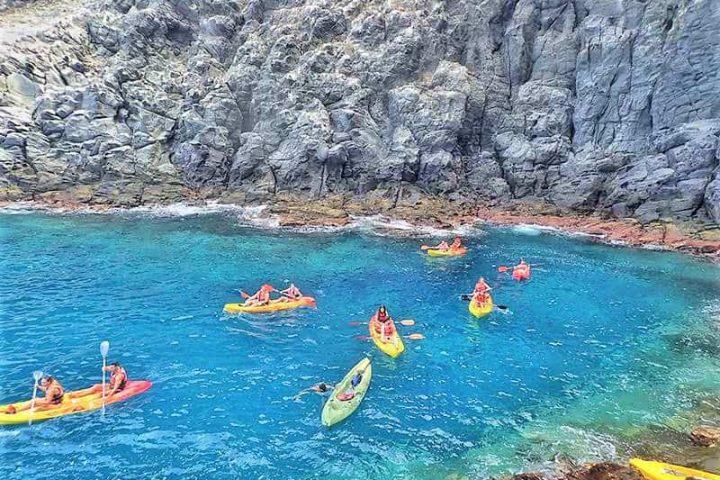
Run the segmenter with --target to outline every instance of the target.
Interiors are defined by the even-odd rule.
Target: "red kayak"
[[[525,280],[529,280],[531,274],[529,265],[523,265],[514,267],[512,274],[513,279],[520,281]]]

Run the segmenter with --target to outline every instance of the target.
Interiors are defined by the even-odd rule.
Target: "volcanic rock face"
[[[413,197],[417,192],[503,204],[517,200],[542,201],[580,211],[602,211],[647,221],[667,218],[720,223],[720,4],[715,0],[333,0],[78,0],[51,2],[0,0],[0,5],[16,6],[0,15],[0,31],[14,21],[15,27],[0,35],[0,197],[42,199],[63,194],[83,201],[124,205],[177,200],[193,191],[245,201],[268,201],[280,193],[293,191],[314,199],[333,194]],[[28,22],[18,33],[18,18]]]

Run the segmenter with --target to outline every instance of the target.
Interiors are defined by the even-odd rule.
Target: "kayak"
[[[349,371],[340,383],[336,385],[330,397],[323,407],[321,418],[323,425],[329,427],[343,420],[352,414],[358,407],[362,401],[369,387],[372,375],[372,368],[369,358],[364,358]],[[362,373],[362,378],[358,386],[355,388],[353,393],[348,394],[353,377],[360,372]],[[343,395],[352,397],[348,399],[343,399]]]
[[[316,307],[316,300],[312,297],[305,296],[296,300],[288,301],[281,301],[275,300],[266,305],[247,306],[242,303],[233,303],[225,304],[224,311],[228,313],[266,313],[279,311],[290,310],[302,307]]]
[[[456,249],[443,250],[435,249],[426,249],[427,254],[432,257],[442,257],[461,256],[466,254],[468,250],[464,247]]]
[[[60,404],[34,411],[26,410],[13,414],[4,413],[11,404],[16,409],[30,405],[31,400],[5,405],[0,405],[0,425],[10,425],[27,423],[31,420],[36,422],[73,414],[93,411],[102,408],[102,384],[97,384],[86,389],[72,392],[66,392],[63,400]],[[148,390],[153,384],[149,381],[128,381],[126,387],[121,391],[105,399],[105,404],[108,405],[125,400]]]
[[[530,277],[530,268],[515,267],[513,270],[512,275],[513,279],[520,281],[523,280],[528,280]]]
[[[660,462],[642,460],[637,458],[630,459],[630,465],[636,469],[648,480],[684,480],[690,478],[702,480],[720,480],[720,475],[702,471]]]
[[[374,315],[369,323],[369,331],[372,339],[375,344],[381,351],[394,358],[395,358],[404,352],[405,348],[402,340],[397,331],[397,329],[393,322],[393,335],[386,341],[384,341],[381,334],[377,332],[373,326],[375,317]]]
[[[488,295],[488,298],[485,302],[481,303],[476,302],[474,299],[470,301],[468,308],[471,314],[478,318],[486,315],[490,313],[493,309],[493,302],[492,297]]]

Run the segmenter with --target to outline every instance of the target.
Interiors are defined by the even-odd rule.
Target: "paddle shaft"
[[[32,425],[32,419],[34,412],[38,386],[38,381],[36,378],[34,381],[33,393],[31,402],[30,413],[30,417],[28,421],[28,425]]]
[[[462,294],[460,298],[465,301],[472,301],[472,295],[468,294]],[[504,305],[497,305],[496,303],[495,308],[502,310],[507,310],[508,308],[508,306]]]

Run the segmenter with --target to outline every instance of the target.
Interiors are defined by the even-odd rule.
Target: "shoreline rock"
[[[561,233],[586,235],[602,243],[680,252],[703,257],[720,263],[720,227],[662,222],[645,225],[633,219],[608,219],[595,215],[582,216],[575,213],[563,212],[546,205],[520,203],[506,207],[493,207],[479,206],[468,202],[450,201],[435,197],[418,197],[409,202],[390,201],[386,198],[369,197],[360,199],[337,196],[314,200],[291,195],[281,195],[266,204],[262,214],[276,219],[279,227],[345,227],[352,222],[353,217],[381,215],[391,221],[403,221],[414,227],[448,229],[481,223],[500,226],[530,225],[553,229]],[[140,205],[95,203],[87,190],[81,188],[71,192],[65,191],[50,195],[44,195],[32,201],[0,201],[0,208],[16,205],[67,212],[79,211],[104,213],[112,209],[124,209],[136,206],[159,207],[180,203],[201,207],[214,203],[230,206],[259,206],[258,204],[245,202],[243,198],[218,197],[211,192],[183,191],[179,193],[184,202],[164,201]]]

